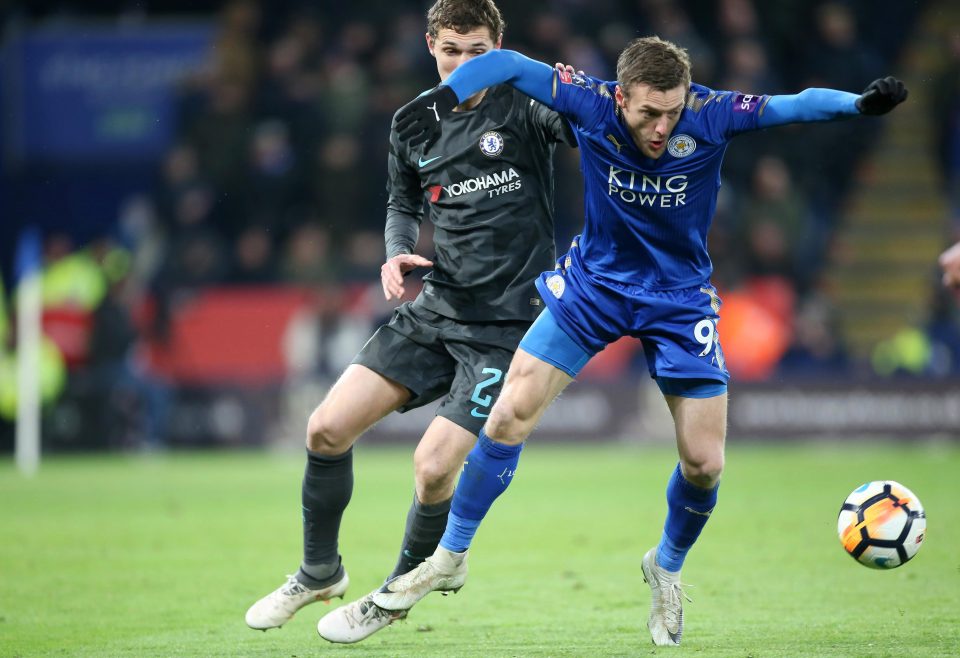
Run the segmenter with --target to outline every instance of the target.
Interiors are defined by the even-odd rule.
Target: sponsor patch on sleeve
[[[733,108],[735,112],[750,113],[756,111],[763,97],[762,95],[756,95],[736,93],[733,97]]]
[[[589,78],[579,73],[571,73],[565,70],[560,72],[558,69],[558,76],[561,82],[565,84],[571,84],[586,89],[593,89],[595,85]]]
[[[574,85],[581,87],[585,89],[592,89],[594,85],[589,79],[578,73],[572,74],[571,80]]]

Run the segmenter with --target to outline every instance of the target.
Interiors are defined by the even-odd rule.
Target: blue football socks
[[[481,430],[477,443],[467,457],[453,497],[445,531],[439,545],[448,550],[459,553],[467,550],[480,524],[496,498],[505,490],[514,477],[523,444],[512,446],[494,442]]]
[[[719,484],[711,489],[704,489],[694,485],[685,479],[678,464],[668,484],[667,491],[668,512],[661,540],[657,548],[656,561],[658,565],[669,571],[680,571],[687,553],[696,541],[716,503]]]

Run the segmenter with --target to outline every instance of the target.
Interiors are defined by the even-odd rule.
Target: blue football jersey
[[[707,251],[707,236],[717,202],[723,154],[730,139],[739,133],[757,129],[758,119],[770,97],[712,90],[692,83],[682,114],[668,141],[666,152],[657,160],[645,156],[634,143],[613,99],[614,85],[578,75],[555,77],[553,107],[569,118],[578,138],[585,189],[585,224],[578,244],[585,264],[592,275],[654,290],[675,290],[706,283],[713,270]]]

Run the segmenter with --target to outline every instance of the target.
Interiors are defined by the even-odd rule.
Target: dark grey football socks
[[[387,580],[390,580],[415,568],[434,552],[444,531],[452,499],[434,504],[421,504],[415,495],[407,517],[405,532],[397,564]]]
[[[302,584],[310,589],[322,589],[342,580],[345,571],[339,556],[335,562],[311,565],[301,564],[295,577]]]
[[[307,463],[302,483],[303,562],[296,576],[301,583],[313,589],[325,587],[342,578],[343,569],[338,551],[338,535],[342,515],[351,498],[353,486],[352,448],[342,455],[331,457],[307,450]]]

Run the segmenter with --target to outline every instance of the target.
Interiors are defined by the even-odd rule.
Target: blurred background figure
[[[939,258],[939,263],[943,271],[943,282],[945,286],[955,288],[960,288],[960,241],[941,254]]]
[[[950,230],[953,238],[960,239],[960,30],[947,34],[947,55],[944,59],[943,68],[935,80],[932,95],[931,112],[935,130],[935,151],[942,178],[942,184],[950,206],[951,217]]]
[[[91,336],[87,350],[87,362],[78,385],[85,397],[84,423],[91,423],[85,430],[97,433],[109,447],[131,449],[160,450],[166,447],[171,397],[169,386],[146,364],[140,341],[141,335],[149,335],[137,323],[137,291],[134,282],[128,275],[126,262],[111,267],[107,274],[107,292],[92,314]]]

